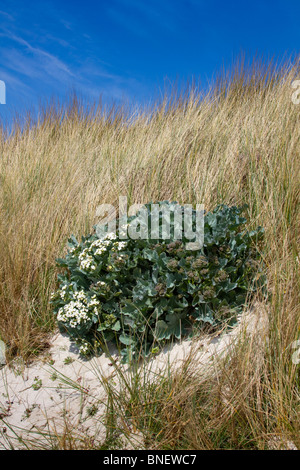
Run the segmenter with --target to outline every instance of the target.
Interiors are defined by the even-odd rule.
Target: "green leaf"
[[[226,281],[228,282],[224,283],[224,287],[222,282],[221,286],[222,285],[223,286],[223,290],[226,292],[228,292],[236,288],[237,287],[237,283],[235,282]]]
[[[180,340],[181,335],[184,331],[183,319],[186,315],[183,313],[171,313],[166,316],[166,321],[162,320],[157,321],[154,334],[157,339],[169,339],[173,336]]]
[[[176,278],[173,274],[169,273],[167,273],[166,278],[166,285],[168,289],[170,289],[176,286],[175,285]]]
[[[157,262],[158,258],[158,253],[154,250],[149,248],[145,248],[142,253],[144,258],[148,260],[153,262]]]
[[[120,331],[121,327],[120,321],[118,320],[111,328],[112,330],[117,332]]]
[[[130,346],[128,345],[133,345],[135,342],[134,338],[131,337],[127,335],[123,334],[122,333],[119,337],[120,342],[125,345]]]
[[[163,320],[158,320],[156,323],[154,334],[154,335],[157,340],[161,340],[166,338],[167,330],[168,332],[168,327],[167,323]]]

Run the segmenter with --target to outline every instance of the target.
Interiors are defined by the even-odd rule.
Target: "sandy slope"
[[[46,356],[27,366],[16,359],[11,367],[5,366],[0,371],[0,448],[23,448],[31,441],[30,447],[36,447],[43,442],[49,432],[54,436],[64,432],[66,425],[70,426],[78,436],[91,436],[100,441],[105,439],[105,427],[103,423],[106,401],[106,395],[102,380],[112,380],[118,388],[117,377],[112,360],[127,374],[131,374],[128,366],[120,364],[117,349],[111,348],[111,358],[104,354],[85,361],[79,358],[77,349],[66,336],[56,333],[52,339],[52,345]],[[216,372],[217,359],[224,354],[230,354],[230,349],[234,348],[239,335],[246,332],[261,338],[266,332],[267,319],[263,310],[256,306],[252,311],[242,315],[238,326],[228,333],[224,333],[216,337],[205,337],[179,342],[165,349],[159,354],[142,365],[149,380],[159,371],[163,373],[169,365],[173,368],[179,368],[188,357],[199,364],[198,369],[203,376]],[[44,437],[36,431],[45,433]]]

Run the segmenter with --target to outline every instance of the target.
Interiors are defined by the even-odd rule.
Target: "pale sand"
[[[47,355],[26,367],[21,361],[15,360],[13,367],[4,366],[0,371],[0,449],[10,449],[12,443],[15,449],[24,448],[25,444],[18,441],[17,437],[22,437],[26,443],[32,440],[32,448],[42,444],[43,438],[37,431],[46,433],[50,431],[53,435],[62,434],[67,422],[74,435],[78,435],[78,439],[83,436],[90,436],[100,441],[105,439],[106,429],[103,420],[106,404],[106,395],[103,380],[113,381],[113,385],[118,388],[118,379],[112,359],[125,374],[131,374],[128,365],[120,365],[118,351],[111,346],[111,358],[104,354],[86,361],[79,358],[77,349],[66,336],[56,333],[52,339],[52,345]],[[199,380],[217,372],[218,360],[226,355],[230,355],[241,335],[247,334],[259,341],[266,339],[267,325],[267,313],[258,303],[253,309],[240,317],[238,326],[227,332],[214,337],[202,337],[192,340],[184,340],[165,348],[156,356],[139,365],[148,380],[155,380],[156,374],[163,374],[170,366],[172,370],[179,369],[189,357],[199,372]],[[95,413],[91,417],[88,413],[94,403],[97,407]],[[69,380],[74,384],[67,386],[65,380]],[[129,444],[124,443],[125,448],[131,448]],[[53,381],[55,373],[59,376]],[[49,363],[50,356],[53,361]]]

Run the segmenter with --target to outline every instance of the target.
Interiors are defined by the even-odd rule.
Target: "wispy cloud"
[[[0,73],[1,79],[2,80],[8,85],[9,85],[8,89],[8,93],[10,89],[19,90],[23,97],[26,98],[30,97],[32,91],[30,87],[27,85],[23,83],[25,82],[18,78],[13,74],[9,72],[2,69],[0,69]]]
[[[10,14],[2,10],[0,10],[0,15],[6,17],[4,18],[11,20],[9,21],[14,21],[14,17]]]
[[[63,5],[59,5],[52,0],[46,0],[45,5],[38,4],[31,13],[26,7],[17,8],[18,0],[13,0],[6,12],[4,6],[0,11],[0,79],[5,80],[12,100],[17,103],[20,98],[28,99],[35,103],[41,98],[55,95],[62,98],[71,90],[75,90],[86,98],[96,100],[101,96],[109,100],[128,100],[134,98],[137,92],[143,89],[142,84],[128,71],[114,63],[114,56],[107,55],[106,42],[99,40],[98,31],[94,28],[86,29],[76,14],[67,16]],[[103,7],[103,14],[106,15],[106,7]]]
[[[98,63],[94,61],[88,60],[70,65],[48,51],[34,45],[23,37],[7,31],[0,34],[0,37],[5,37],[11,41],[11,46],[0,51],[0,60],[5,69],[0,70],[1,79],[5,80],[9,89],[27,99],[35,93],[36,83],[44,87],[48,85],[49,92],[54,93],[64,93],[73,88],[94,100],[98,100],[100,96],[110,99],[120,100],[129,98],[128,91],[128,87],[135,88],[138,84],[131,79],[127,79],[106,69],[102,62]]]
[[[24,47],[25,50],[31,53],[34,58],[35,62],[40,69],[41,65],[51,76],[57,76],[57,73],[63,72],[65,74],[70,77],[74,77],[74,75],[66,64],[58,58],[52,54],[48,52],[37,47],[32,46],[29,42],[18,36],[11,33],[8,32],[0,34],[0,36],[4,36],[19,44]],[[28,76],[32,72],[28,71]],[[21,66],[22,68],[22,62],[20,62]],[[10,64],[8,62],[8,67]],[[25,68],[23,66],[23,71]],[[21,55],[21,53],[18,54]]]

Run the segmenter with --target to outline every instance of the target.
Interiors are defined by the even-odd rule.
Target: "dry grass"
[[[236,360],[227,367],[219,383],[211,382],[201,386],[194,381],[184,385],[172,377],[172,396],[181,404],[180,409],[161,407],[161,419],[164,427],[160,434],[160,445],[185,445],[191,448],[246,447],[264,447],[269,437],[277,434],[290,436],[299,447],[299,366],[293,364],[291,344],[299,338],[299,215],[300,107],[292,103],[292,81],[299,76],[298,62],[283,65],[276,70],[256,63],[249,69],[239,67],[216,83],[211,91],[201,97],[192,90],[185,94],[167,98],[152,109],[134,115],[120,107],[104,114],[100,106],[87,112],[75,97],[67,106],[51,105],[45,108],[37,122],[30,122],[22,128],[16,123],[12,134],[0,133],[1,158],[0,163],[0,336],[9,347],[9,357],[18,354],[26,358],[43,348],[54,325],[48,301],[56,279],[55,259],[62,254],[68,237],[73,233],[78,236],[89,233],[96,222],[95,211],[100,203],[113,203],[117,208],[119,195],[127,195],[130,204],[169,199],[184,203],[203,203],[208,210],[220,203],[249,205],[247,216],[252,226],[262,225],[265,229],[265,243],[262,255],[266,263],[271,302],[268,306],[270,327],[268,341],[264,347],[264,361],[257,374],[252,356],[251,345],[243,344]],[[231,390],[228,408],[221,407],[223,390]]]

